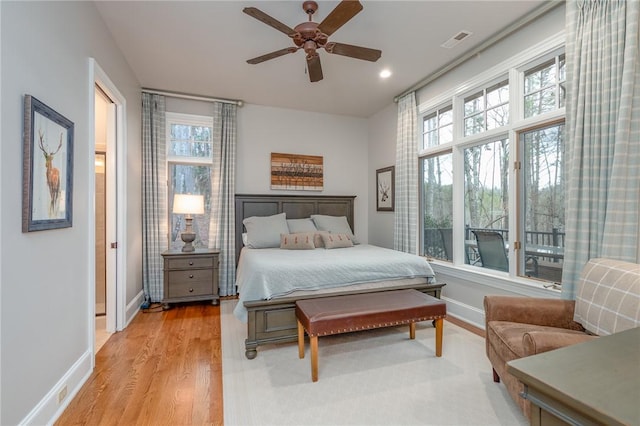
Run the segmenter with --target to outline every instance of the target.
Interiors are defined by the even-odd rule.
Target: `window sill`
[[[512,277],[502,272],[487,270],[485,271],[473,266],[465,265],[453,265],[452,263],[435,260],[428,261],[437,275],[442,274],[488,287],[525,296],[533,297],[554,298],[560,298],[561,291],[553,288],[545,288],[544,286],[552,283],[519,277]]]

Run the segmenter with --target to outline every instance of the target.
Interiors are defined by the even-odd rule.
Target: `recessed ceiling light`
[[[382,70],[379,75],[382,78],[387,78],[391,76],[391,71],[387,69],[383,70]]]

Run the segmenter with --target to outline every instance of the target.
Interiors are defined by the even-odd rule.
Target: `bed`
[[[349,228],[353,229],[354,196],[249,195],[235,195],[236,217],[236,259],[238,267],[236,283],[239,291],[239,301],[234,314],[241,320],[247,322],[247,337],[245,341],[245,356],[250,359],[256,358],[259,345],[297,340],[297,325],[295,315],[295,300],[336,295],[386,291],[412,288],[439,298],[443,284],[436,282],[433,272],[425,259],[404,253],[365,244],[357,244],[349,248],[330,250],[319,248],[308,250],[283,250],[279,248],[252,248],[244,246],[242,234],[248,231],[242,221],[248,218],[268,218],[285,212],[287,219],[302,219],[317,215],[346,219]],[[284,269],[286,265],[293,265],[294,269]]]

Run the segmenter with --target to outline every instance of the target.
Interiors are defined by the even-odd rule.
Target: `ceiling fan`
[[[375,62],[381,57],[381,50],[328,41],[330,36],[364,8],[358,0],[342,0],[321,23],[312,22],[312,17],[319,7],[315,1],[305,1],[301,7],[308,15],[309,20],[298,25],[293,29],[254,7],[245,7],[243,12],[284,33],[292,39],[295,45],[247,60],[248,64],[256,64],[288,54],[293,53],[300,49],[305,51],[310,82],[316,82],[323,79],[322,68],[317,50],[322,48],[328,53],[335,54]]]

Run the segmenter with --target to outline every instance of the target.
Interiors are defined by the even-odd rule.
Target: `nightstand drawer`
[[[213,269],[196,269],[192,270],[185,270],[169,271],[169,279],[172,284],[176,283],[187,282],[185,283],[194,282],[203,282],[208,283],[211,287],[213,280]]]
[[[214,260],[214,257],[209,256],[207,257],[186,257],[182,258],[168,259],[168,269],[179,269],[202,268],[211,268],[217,266],[213,264]]]
[[[204,270],[202,271],[194,271],[190,272],[186,271],[182,271],[170,272],[170,278],[172,283],[168,290],[169,290],[168,298],[195,296],[206,295],[211,295],[213,292],[213,276],[211,270]]]

